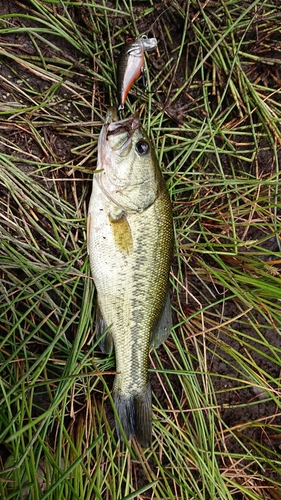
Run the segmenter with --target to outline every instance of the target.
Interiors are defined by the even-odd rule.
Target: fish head
[[[99,164],[98,168],[103,170],[101,178],[103,187],[109,197],[125,210],[140,210],[147,207],[154,202],[158,194],[159,188],[159,183],[162,179],[153,148],[146,134],[142,128],[139,117],[135,114],[126,119],[120,120],[117,119],[117,112],[115,108],[110,108],[107,114],[105,122],[99,138],[98,151]]]

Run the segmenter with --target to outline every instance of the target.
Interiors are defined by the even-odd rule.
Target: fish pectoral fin
[[[128,221],[126,212],[122,211],[118,213],[109,213],[109,220],[111,227],[114,240],[117,247],[124,255],[129,255],[133,248],[133,242],[131,230],[130,226]]]
[[[153,329],[151,333],[151,337],[150,344],[151,348],[157,348],[167,339],[170,334],[172,326],[172,312],[170,298],[169,291],[168,291],[163,309],[158,320]]]
[[[104,354],[111,355],[112,352],[114,347],[112,335],[110,331],[111,330],[107,331],[108,329],[107,325],[102,315],[100,307],[98,303],[97,301],[96,312],[96,337],[98,341],[98,345],[101,350]]]

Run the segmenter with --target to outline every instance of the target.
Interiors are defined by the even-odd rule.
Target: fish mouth
[[[108,111],[106,117],[105,123],[106,133],[106,139],[109,143],[112,150],[116,151],[119,155],[123,153],[127,150],[131,143],[131,139],[134,133],[139,127],[140,123],[139,118],[137,113],[127,118],[118,121],[118,117],[116,108],[111,107]]]

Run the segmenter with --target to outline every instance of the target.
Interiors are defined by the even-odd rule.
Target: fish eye
[[[136,144],[135,148],[138,154],[141,156],[145,155],[148,151],[149,149],[149,145],[147,141],[143,140],[139,140]]]

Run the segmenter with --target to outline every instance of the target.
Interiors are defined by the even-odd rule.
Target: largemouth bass
[[[131,38],[127,38],[125,44],[122,49],[119,56],[117,68],[117,91],[119,103],[119,111],[124,108],[125,101],[129,91],[134,83],[139,77],[144,70],[144,53],[145,51],[149,52],[155,49],[157,45],[157,40],[154,38],[148,38],[145,34],[143,36],[135,39]]]
[[[116,359],[116,375],[113,388],[113,396],[118,415],[126,437],[130,439],[135,436],[141,445],[145,447],[150,444],[152,423],[151,390],[148,375],[148,358],[150,347],[156,347],[169,336],[171,324],[171,311],[168,290],[168,283],[173,243],[173,230],[170,198],[152,146],[141,126],[137,115],[117,122],[117,112],[115,108],[110,108],[99,136],[97,170],[93,177],[93,185],[88,214],[88,248],[92,275],[96,286],[98,301],[98,312],[96,322],[96,332],[99,337],[108,329],[100,344],[102,351],[109,354],[114,347]],[[118,437],[122,438],[117,418],[116,424]]]

